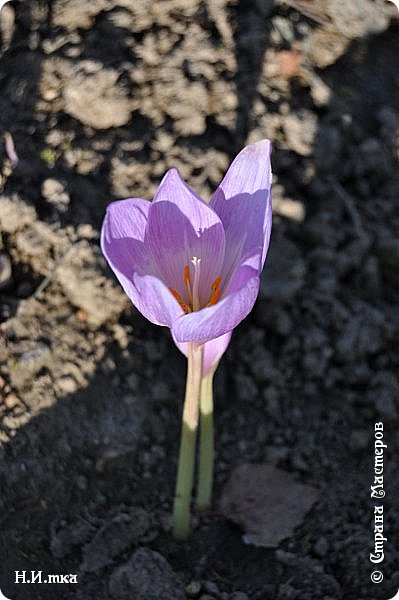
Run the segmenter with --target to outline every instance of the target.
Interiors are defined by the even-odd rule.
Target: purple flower
[[[259,291],[260,277],[269,244],[272,219],[270,188],[271,184],[270,141],[264,140],[243,149],[234,160],[208,205],[187,186],[176,169],[170,169],[164,177],[152,202],[135,197],[111,203],[107,210],[102,229],[101,242],[103,252],[123,288],[137,309],[151,322],[169,327],[176,345],[186,354],[187,342],[204,343],[204,373],[209,372],[217,363],[227,347],[233,330],[251,311]]]

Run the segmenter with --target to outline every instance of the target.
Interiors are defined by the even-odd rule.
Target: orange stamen
[[[190,307],[183,301],[180,295],[177,291],[172,288],[169,288],[169,289],[174,297],[178,302],[185,313],[187,314],[192,311],[190,311]]]
[[[190,270],[189,265],[186,265],[184,268],[184,282],[186,286],[187,287],[189,287],[191,285],[190,276]]]
[[[220,285],[222,278],[221,276],[218,276],[214,281],[211,286],[211,292],[210,297],[208,301],[207,306],[211,306],[215,304],[219,301],[221,294]]]
[[[190,270],[189,265],[184,266],[184,274],[183,276],[185,285],[188,293],[190,306],[191,305],[192,307],[193,302],[191,285]]]

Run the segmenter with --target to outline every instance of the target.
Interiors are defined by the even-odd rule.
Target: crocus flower
[[[110,203],[103,225],[101,240],[103,252],[126,293],[138,310],[151,322],[170,327],[175,344],[187,355],[187,342],[205,343],[203,367],[205,374],[215,367],[228,345],[232,331],[251,311],[259,291],[260,277],[269,243],[272,219],[270,193],[271,178],[270,159],[270,141],[264,140],[244,148],[237,156],[208,204],[187,186],[176,169],[170,169],[164,177],[152,202],[137,197]]]
[[[264,140],[243,149],[237,156],[208,204],[187,186],[176,169],[169,170],[164,177],[152,202],[135,197],[112,203],[107,210],[101,234],[102,250],[125,291],[138,310],[153,323],[169,327],[175,342],[188,359],[188,368],[182,432],[174,508],[174,536],[184,540],[189,533],[191,494],[195,461],[196,437],[199,418],[201,428],[197,506],[203,509],[210,505],[213,474],[213,411],[212,380],[217,364],[229,344],[233,329],[247,316],[254,304],[259,290],[260,278],[269,243],[272,218],[270,191],[271,182],[270,141]]]

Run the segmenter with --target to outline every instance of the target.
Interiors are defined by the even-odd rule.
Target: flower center
[[[174,288],[169,288],[172,294],[179,303],[185,313],[187,314],[202,309],[199,295],[200,277],[200,267],[201,259],[194,256],[191,260],[193,275],[193,281],[191,281],[191,273],[189,265],[185,265],[183,272],[183,277],[184,283],[188,296],[188,303],[185,302],[180,294]],[[222,277],[218,276],[213,282],[210,288],[210,295],[205,307],[211,306],[217,303],[221,295],[220,285]]]

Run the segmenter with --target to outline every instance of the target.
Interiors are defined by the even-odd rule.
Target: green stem
[[[196,438],[198,425],[203,355],[203,346],[193,343],[189,343],[187,376],[180,447],[177,478],[173,511],[173,535],[178,540],[186,540],[190,532],[190,507],[192,491],[195,462]]]
[[[214,444],[213,421],[213,382],[214,370],[202,378],[201,385],[200,410],[200,442],[199,465],[199,473],[197,493],[197,509],[204,510],[210,507],[212,498],[213,473],[214,461]]]

